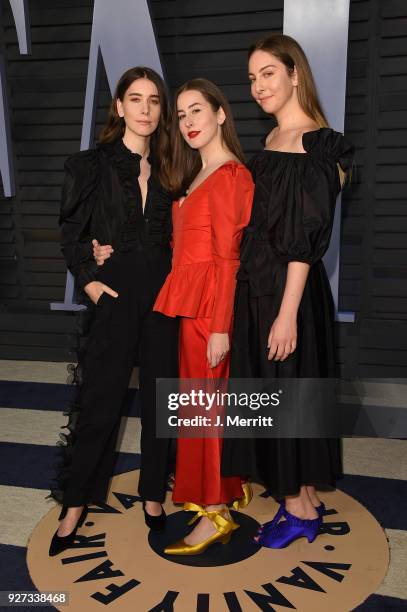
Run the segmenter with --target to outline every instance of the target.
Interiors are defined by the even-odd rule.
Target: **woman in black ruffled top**
[[[160,377],[176,377],[178,364],[177,345],[177,321],[151,310],[156,297],[171,267],[171,195],[164,187],[168,182],[169,143],[168,132],[169,108],[164,84],[160,76],[150,68],[129,69],[119,80],[107,124],[103,131],[97,148],[75,154],[66,161],[60,220],[63,252],[69,269],[74,276],[82,300],[86,298],[91,317],[90,333],[80,359],[75,378],[79,385],[78,396],[70,416],[62,466],[52,495],[63,504],[60,526],[51,543],[50,556],[59,553],[72,543],[78,526],[85,520],[87,503],[105,501],[114,464],[115,449],[121,418],[121,409],[134,363],[139,363],[142,434],[139,492],[145,503],[145,519],[150,528],[164,528],[165,514],[161,506],[166,494],[169,440],[155,438],[155,378]],[[94,258],[92,242],[111,246],[109,256],[103,266],[98,266]]]
[[[336,199],[347,171],[352,163],[353,149],[341,134],[329,128],[319,102],[309,65],[301,47],[287,35],[273,35],[256,43],[249,51],[249,73],[252,95],[264,111],[275,117],[277,125],[263,142],[264,149],[255,155],[249,164],[255,183],[255,193],[251,219],[243,238],[235,305],[234,339],[232,349],[230,378],[332,378],[336,375],[334,337],[334,306],[328,278],[321,258],[328,248],[333,224]],[[224,440],[223,471],[225,475],[248,474],[264,483],[273,496],[285,499],[275,517],[261,529],[258,541],[266,547],[282,548],[298,537],[305,536],[312,542],[319,530],[324,510],[315,489],[333,487],[341,471],[340,443],[337,439],[258,438],[254,440]]]

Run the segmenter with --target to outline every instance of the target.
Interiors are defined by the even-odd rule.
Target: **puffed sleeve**
[[[61,236],[61,248],[68,268],[75,277],[76,286],[81,289],[88,283],[97,279],[98,267],[93,257],[92,240],[90,233],[90,225],[98,176],[96,152],[92,150],[78,153],[67,159],[65,163],[65,178],[62,191],[60,215],[59,219]]]
[[[239,266],[239,254],[242,231],[249,221],[253,197],[254,187],[249,171],[243,166],[234,163],[226,165],[216,172],[209,196],[211,220],[212,252],[216,268],[216,279],[215,296],[210,331],[224,333],[229,331],[232,317],[236,279],[236,273]]]
[[[346,174],[352,164],[353,148],[342,135],[327,128],[313,133],[314,141],[303,139],[306,151],[312,151],[311,155],[298,160],[298,165],[293,168],[274,245],[275,252],[284,262],[299,261],[312,265],[323,257],[329,245],[334,219],[336,199],[341,187],[338,164]]]

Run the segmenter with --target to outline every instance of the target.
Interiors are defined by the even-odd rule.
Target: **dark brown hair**
[[[258,40],[249,48],[248,55],[249,59],[254,52],[258,50],[265,51],[277,57],[286,67],[288,73],[291,77],[296,67],[298,79],[298,84],[297,93],[299,104],[304,112],[321,127],[328,127],[328,122],[322,108],[318,95],[315,83],[309,63],[304,51],[298,43],[292,37],[282,34],[274,34]]]
[[[126,92],[133,82],[138,79],[143,78],[150,80],[157,88],[159,96],[161,111],[159,123],[157,128],[150,138],[150,149],[154,157],[157,161],[157,167],[153,169],[157,174],[157,177],[162,185],[169,190],[170,182],[169,178],[170,166],[170,149],[169,132],[170,110],[167,91],[164,81],[158,73],[149,67],[138,66],[129,69],[121,76],[117,84],[113,98],[109,110],[107,122],[102,130],[98,140],[99,143],[111,143],[123,137],[126,127],[124,118],[120,117],[117,111],[117,99],[123,101]]]
[[[202,166],[201,158],[199,152],[188,146],[181,133],[178,124],[177,101],[180,94],[186,91],[199,91],[212,108],[215,113],[222,107],[226,117],[222,127],[222,139],[227,148],[244,164],[244,155],[237,134],[230,105],[222,91],[212,82],[203,78],[196,78],[188,81],[179,88],[175,95],[171,131],[172,153],[171,176],[171,184],[173,193],[177,196],[184,193],[198,173]]]

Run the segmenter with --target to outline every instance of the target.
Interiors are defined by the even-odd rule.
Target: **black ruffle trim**
[[[319,130],[304,133],[303,138],[303,144],[306,151],[317,151],[323,156],[329,157],[339,164],[344,172],[347,172],[352,166],[355,150],[354,146],[340,133],[330,128],[320,128]]]
[[[168,246],[172,235],[172,201],[171,194],[159,185],[157,187],[157,193],[155,194],[153,208],[150,214],[150,218],[148,232],[149,241],[153,244]]]
[[[77,386],[73,400],[68,405],[63,415],[68,417],[67,424],[61,427],[62,431],[59,434],[59,439],[56,444],[58,448],[56,465],[55,463],[56,473],[48,497],[52,498],[59,503],[62,504],[67,482],[69,478],[72,459],[73,448],[75,443],[75,434],[77,427],[80,414],[80,399],[83,382],[84,358],[88,343],[91,324],[94,314],[94,308],[92,302],[88,299],[86,305],[88,309],[77,315],[76,348],[72,351],[76,357],[76,363],[70,363],[67,367],[68,374],[67,383]]]
[[[140,196],[137,184],[137,179],[140,173],[140,166],[141,156],[128,150],[121,140],[114,142],[100,145],[100,147],[106,155],[110,163],[117,171],[120,183],[124,191],[126,211],[125,212],[127,223],[136,212],[135,203],[139,201]]]
[[[126,221],[129,226],[123,228],[125,235],[121,237],[131,241],[139,238],[140,229],[136,227],[130,227],[136,212],[135,203],[139,200],[140,196],[137,181],[140,171],[141,156],[130,151],[121,140],[114,143],[100,145],[103,150],[116,170],[125,195],[126,207]],[[172,234],[172,221],[171,210],[172,198],[170,193],[164,189],[155,177],[157,160],[153,151],[148,158],[152,169],[152,176],[149,182],[149,189],[153,190],[150,196],[151,202],[147,232],[147,239],[151,244],[168,245]]]
[[[355,150],[354,146],[340,133],[330,128],[318,128],[320,129],[304,132],[302,137],[303,147],[307,153],[311,152],[318,153],[324,159],[329,158],[340,165],[343,171],[346,172],[352,167]],[[264,148],[268,134],[262,137],[260,141]],[[307,159],[300,156],[304,155],[300,153],[298,159]],[[277,151],[275,152],[284,154],[285,152]]]

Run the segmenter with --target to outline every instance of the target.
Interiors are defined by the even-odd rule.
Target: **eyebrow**
[[[143,96],[143,94],[135,92],[131,92],[130,94],[129,92],[129,97],[134,96],[144,97]],[[157,94],[152,94],[147,97],[151,98],[159,98],[159,95]]]
[[[193,107],[199,105],[200,107],[201,103],[197,102],[192,104],[187,107],[189,109]],[[184,112],[183,109],[177,109],[177,112]]]
[[[266,69],[269,68],[276,68],[276,65],[270,64],[268,65],[267,65],[263,67],[258,71],[261,72]],[[249,75],[253,74],[254,73],[249,73]]]

